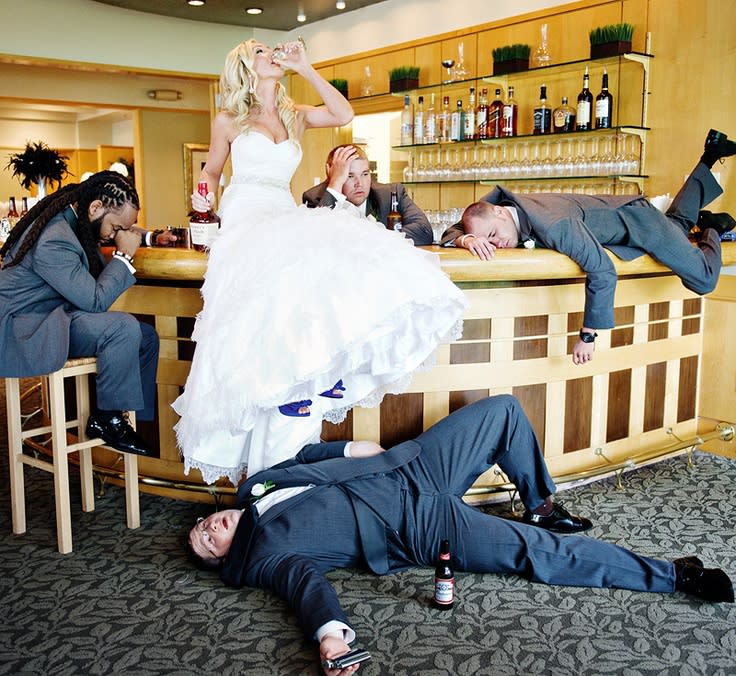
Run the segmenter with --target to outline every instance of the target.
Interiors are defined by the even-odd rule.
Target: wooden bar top
[[[585,277],[585,273],[571,258],[552,250],[544,249],[527,250],[522,248],[499,250],[492,261],[482,261],[463,249],[429,246],[422,249],[438,254],[442,268],[454,282],[461,283],[488,281],[499,282],[510,281],[568,279]],[[139,249],[135,257],[136,276],[142,280],[153,280],[199,282],[203,280],[207,264],[207,254],[188,249],[152,247]],[[626,262],[609,253],[619,277],[666,273],[668,269],[648,255]],[[722,247],[723,266],[736,263],[736,242],[723,242]]]

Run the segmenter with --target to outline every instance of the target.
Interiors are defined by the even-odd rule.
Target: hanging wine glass
[[[441,64],[446,70],[446,75],[443,83],[447,84],[453,82],[453,72],[452,68],[455,64],[455,59],[442,59]]]

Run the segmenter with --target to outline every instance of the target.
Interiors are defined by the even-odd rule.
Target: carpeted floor
[[[109,486],[91,514],[81,512],[76,471],[72,471],[74,553],[62,557],[56,550],[52,476],[26,467],[28,532],[17,537],[11,534],[4,401],[2,397],[2,423],[0,430],[0,611],[0,674],[316,674],[316,649],[304,639],[284,603],[264,591],[223,587],[216,575],[192,569],[181,554],[181,536],[207,508],[199,505],[141,494],[141,528],[130,532],[125,526],[124,491]],[[431,609],[432,569],[419,569],[381,578],[359,571],[338,571],[330,575],[359,636],[355,645],[369,650],[374,658],[360,670],[365,675],[494,675],[671,674],[736,674],[736,605],[701,603],[685,596],[544,586],[509,576],[458,574],[458,601],[451,613]],[[720,565],[736,580],[736,526],[734,520],[736,461],[696,452],[692,469],[683,456],[625,474],[623,491],[610,479],[564,492],[566,506],[595,520],[590,535],[664,558],[696,553],[709,565]],[[502,514],[501,506],[487,509]]]

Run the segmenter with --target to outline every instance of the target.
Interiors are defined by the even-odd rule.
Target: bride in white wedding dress
[[[299,140],[305,128],[342,126],[352,119],[352,106],[307,62],[302,45],[279,61],[269,47],[250,39],[229,52],[221,79],[222,111],[214,119],[208,159],[200,177],[212,191],[230,154],[234,173],[220,203],[221,231],[211,247],[202,293],[204,303],[194,329],[195,352],[185,390],[172,406],[181,417],[175,428],[186,471],[198,468],[207,484],[225,476],[236,485],[246,472],[252,473],[294,456],[305,443],[318,441],[322,418],[338,423],[352,406],[377,406],[385,394],[403,392],[417,368],[430,366],[436,345],[459,336],[465,298],[440,269],[435,256],[415,248],[398,233],[369,226],[348,212],[295,205],[289,182],[303,155]],[[285,72],[281,64],[287,64],[313,86],[326,105],[319,107],[294,105],[279,82]],[[193,204],[199,211],[209,208],[203,197],[192,196]]]

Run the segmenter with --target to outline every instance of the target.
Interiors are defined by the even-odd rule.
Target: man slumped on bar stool
[[[398,209],[402,218],[402,231],[417,246],[431,245],[433,241],[433,232],[427,216],[414,202],[400,183],[384,184],[372,181],[368,158],[361,148],[349,144],[335,147],[329,153],[326,162],[326,180],[303,193],[303,202],[309,207],[343,208],[353,211],[357,215],[372,219],[385,226],[391,206],[391,191],[397,191]]]
[[[498,248],[513,248],[525,241],[569,255],[586,273],[584,319],[578,340],[573,349],[573,361],[578,365],[592,360],[597,329],[614,327],[613,303],[617,276],[615,269],[604,247],[623,260],[632,260],[647,253],[672,270],[689,290],[699,294],[710,293],[717,283],[721,267],[720,236],[734,227],[736,222],[728,213],[716,214],[700,210],[723,192],[711,172],[712,165],[720,159],[736,154],[736,144],[719,131],[711,130],[707,136],[703,155],[666,212],[661,214],[645,197],[565,194],[517,195],[499,186],[466,209],[461,222],[446,230],[441,242],[443,246],[455,245],[467,249],[483,260],[490,260]],[[701,232],[696,248],[691,244],[688,235],[696,224]]]
[[[46,374],[60,369],[69,357],[96,357],[98,369],[96,380],[97,406],[87,422],[87,434],[92,438],[99,438],[120,451],[148,455],[152,452],[132,428],[123,412],[134,410],[140,420],[152,420],[154,415],[155,379],[158,358],[159,340],[153,328],[125,313],[107,311],[115,300],[135,283],[133,259],[146,233],[135,226],[139,208],[138,194],[130,182],[118,173],[103,170],[79,184],[70,184],[41,200],[18,222],[0,251],[2,266],[0,270],[0,376],[23,377]],[[114,244],[116,248],[110,262],[105,264],[100,244]]]
[[[435,566],[440,540],[449,539],[455,570],[484,573],[513,573],[547,584],[619,588],[668,593],[678,590],[711,601],[733,601],[733,587],[727,575],[719,569],[706,569],[696,556],[670,562],[641,556],[615,545],[580,536],[563,537],[554,533],[579,533],[591,527],[590,520],[573,515],[551,499],[556,487],[549,475],[533,429],[516,399],[507,395],[484,399],[458,410],[417,437],[385,451],[373,442],[331,442],[305,446],[295,458],[253,475],[238,490],[237,507],[212,514],[190,529],[188,551],[198,564],[219,567],[221,579],[228,585],[267,588],[288,602],[310,640],[319,640],[321,660],[345,654],[356,635],[324,573],[336,568],[363,566],[380,575],[416,566]],[[520,522],[488,515],[461,500],[475,479],[496,463],[516,486],[527,509]]]

